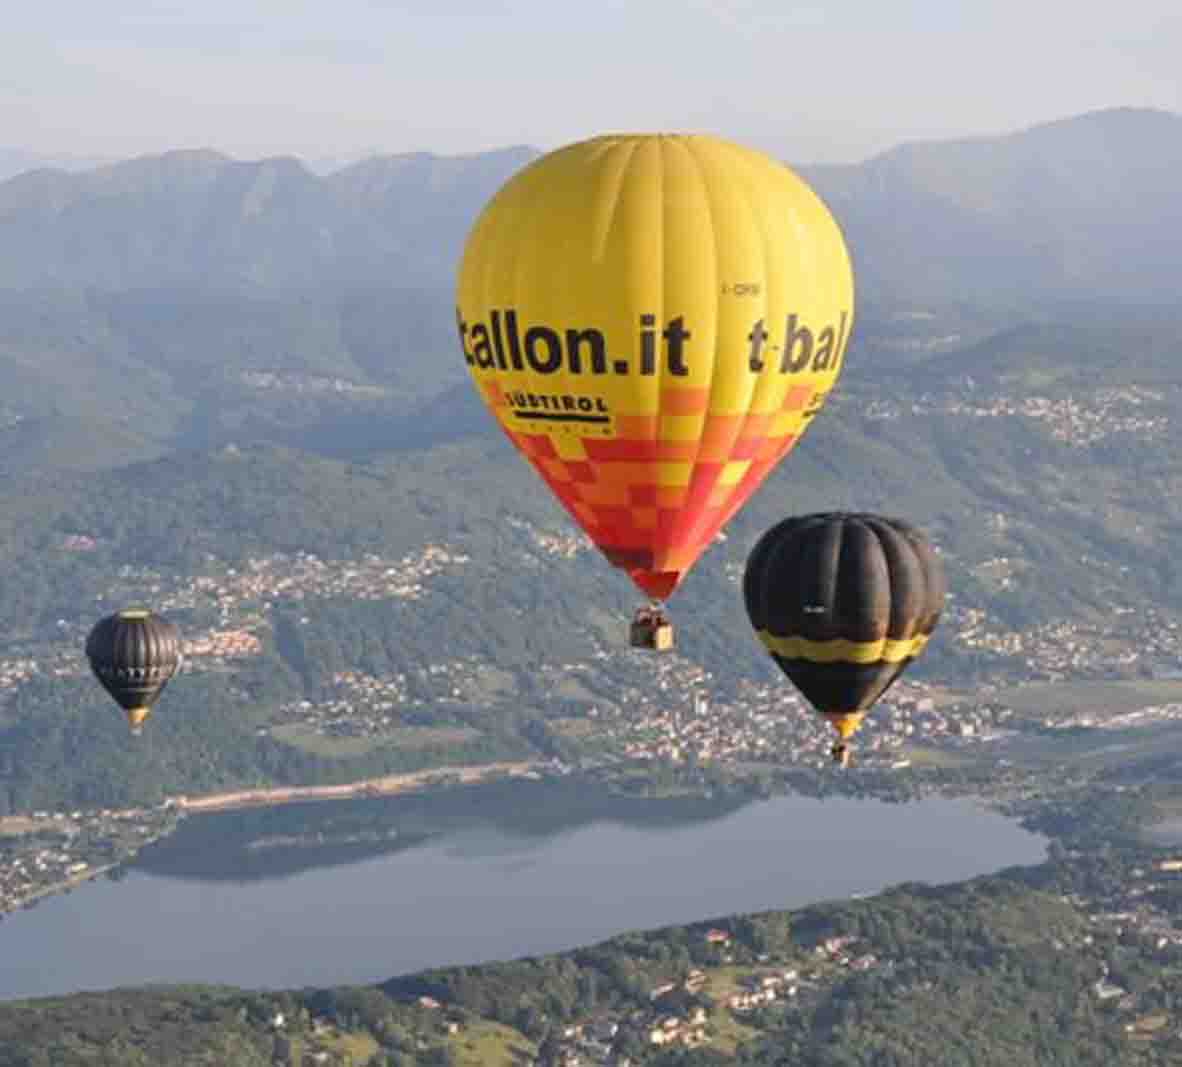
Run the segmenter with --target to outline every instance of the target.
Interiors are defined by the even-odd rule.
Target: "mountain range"
[[[202,447],[255,436],[290,445],[312,423],[320,440],[395,416],[463,381],[452,314],[454,272],[467,230],[489,195],[538,153],[525,145],[465,156],[401,155],[366,159],[324,174],[292,157],[243,162],[212,151],[176,151],[80,169],[34,168],[0,182],[0,427],[16,419],[104,419],[132,433],[113,452],[124,458],[136,437],[145,440],[144,458],[166,447]],[[855,263],[859,302],[849,364],[886,373],[986,340],[1023,322],[1101,322],[1114,308],[1135,306],[1138,320],[1171,315],[1182,254],[1182,200],[1173,183],[1182,162],[1182,116],[1158,111],[1113,108],[1035,127],[1003,137],[904,145],[857,165],[799,168],[830,205],[844,229]],[[41,423],[37,447],[8,455],[53,455],[45,428]]]
[[[0,183],[0,287],[87,286],[112,291],[187,286],[276,291],[321,286],[449,287],[465,233],[484,202],[506,178],[538,155],[531,147],[517,146],[465,156],[443,157],[422,153],[373,157],[323,175],[294,157],[239,161],[210,150],[166,152],[77,171],[48,168],[29,170]],[[861,293],[873,305],[959,301],[1010,305],[1042,299],[1171,300],[1176,292],[1172,269],[1182,258],[1182,199],[1175,184],[1182,165],[1182,115],[1119,107],[1044,124],[1004,136],[901,145],[859,164],[798,167],[835,212],[851,244]]]

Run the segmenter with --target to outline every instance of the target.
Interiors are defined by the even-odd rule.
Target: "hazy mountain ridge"
[[[62,416],[58,415],[26,420],[0,428],[0,475],[46,470],[96,471],[157,458],[165,449],[123,424],[80,416]]]
[[[293,157],[241,162],[209,150],[179,151],[127,160],[79,174],[39,170],[0,182],[0,285],[11,287],[63,284],[125,289],[176,283],[286,289],[321,283],[450,285],[464,235],[484,202],[508,177],[538,154],[528,146],[517,147],[450,158],[418,153],[367,159],[320,177]],[[851,243],[862,297],[874,304],[962,299],[1025,305],[1047,296],[1172,300],[1174,272],[1182,261],[1182,201],[1174,182],[1182,161],[1182,116],[1147,109],[1117,108],[1051,122],[999,137],[902,145],[857,165],[799,168],[832,207]]]
[[[485,200],[524,162],[529,150],[513,149],[466,157],[441,158],[419,154],[365,161],[320,178],[298,160],[286,156],[243,163],[210,150],[184,150],[127,160],[82,173],[36,170],[0,183],[0,285],[18,288],[51,285],[92,286],[113,290],[152,288],[174,284],[287,290],[326,281],[447,282],[465,232]]]
[[[436,393],[464,375],[463,359],[455,356],[450,293],[442,289],[325,288],[291,294],[223,288],[171,287],[117,293],[65,288],[0,292],[0,418],[35,418],[60,413],[133,421],[137,431],[183,446],[200,446],[243,435],[243,420],[264,417],[295,431],[311,421],[339,416],[342,405],[377,417],[385,409],[401,413],[411,399]]]
[[[854,253],[863,289],[909,292],[917,298],[952,297],[1020,301],[1026,296],[1091,295],[1102,298],[1171,300],[1176,292],[1173,276],[1182,260],[1182,200],[1175,181],[1182,159],[1182,116],[1148,109],[1118,108],[1051,122],[996,138],[904,144],[855,167],[803,168],[843,224]]]
[[[66,171],[88,170],[109,162],[109,158],[87,155],[73,155],[58,153],[44,153],[16,147],[0,146],[0,181],[34,170],[54,169]]]
[[[451,319],[453,273],[468,225],[502,181],[537,154],[522,146],[448,159],[423,153],[362,160],[321,177],[292,157],[242,162],[205,149],[130,159],[81,173],[39,170],[0,183],[0,418],[74,415],[132,421],[137,432],[177,445],[204,447],[245,436],[290,443],[316,427],[325,448],[329,436],[367,437],[374,448],[389,435],[369,433],[358,417],[374,425],[464,379]],[[1060,322],[1103,333],[1106,316],[1126,317],[1131,304],[1170,300],[1182,257],[1182,199],[1169,186],[1182,154],[1182,117],[1120,108],[1052,123],[1001,138],[902,146],[856,167],[805,168],[845,227],[857,268],[858,306],[849,364],[891,375],[936,353],[964,349],[1020,322]],[[1150,346],[1156,325],[1142,307],[1135,312]],[[1105,375],[1119,377],[1120,352],[1113,348]],[[1094,219],[1098,196],[1118,205]],[[346,403],[372,387],[363,407]],[[1163,371],[1174,357],[1158,346]],[[1136,195],[1115,197],[1123,181]]]

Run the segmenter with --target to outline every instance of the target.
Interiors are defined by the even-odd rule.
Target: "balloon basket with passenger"
[[[661,652],[671,650],[674,645],[674,632],[673,627],[660,604],[654,604],[638,608],[630,625],[630,644],[632,648]]]
[[[858,728],[864,716],[863,712],[844,713],[840,712],[822,712],[823,716],[827,719],[837,734],[837,739],[831,747],[830,752],[833,762],[844,768],[849,766],[852,754],[849,739]]]

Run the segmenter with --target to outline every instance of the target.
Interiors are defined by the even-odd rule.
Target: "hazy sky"
[[[243,158],[285,153],[311,158],[422,150],[451,153],[526,143],[545,148],[608,130],[699,129],[746,141],[797,162],[858,160],[904,140],[1002,132],[1103,107],[1135,104],[1182,112],[1182,2],[1178,0],[615,0],[139,0],[53,0],[6,6],[0,18],[0,145],[50,154],[121,156],[180,147],[210,146]]]

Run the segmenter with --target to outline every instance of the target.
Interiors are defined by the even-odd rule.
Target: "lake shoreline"
[[[466,788],[500,778],[524,778],[537,776],[543,765],[525,761],[509,761],[486,764],[437,767],[399,775],[388,775],[329,786],[295,786],[226,791],[195,796],[181,795],[167,798],[158,808],[104,809],[100,813],[125,824],[151,821],[162,809],[182,818],[186,816],[332,801],[370,799],[403,795],[425,789]],[[174,834],[181,821],[176,818],[136,841],[136,847],[103,864],[89,865],[87,870],[38,884],[25,892],[6,897],[0,907],[0,919],[99,878],[103,874],[132,862],[143,849]],[[14,838],[63,829],[58,819],[65,813],[47,812],[34,815],[0,816],[0,838]]]
[[[474,786],[494,777],[524,777],[539,773],[542,765],[528,760],[483,764],[439,767],[397,775],[388,775],[327,786],[293,786],[229,791],[192,797],[184,795],[169,798],[163,803],[187,814],[194,814],[254,807],[280,806],[290,804],[396,795],[426,787]]]
[[[537,955],[595,943],[619,933],[871,894],[903,881],[956,882],[1011,866],[1045,861],[1047,839],[968,799],[924,799],[904,805],[845,798],[671,798],[661,801],[607,794],[568,778],[493,780],[471,789],[444,789],[434,797],[401,781],[402,796],[372,798],[362,794],[339,804],[284,804],[203,811],[207,819],[180,819],[177,829],[125,865],[116,883],[107,878],[18,914],[0,926],[0,1000],[65,995],[72,991],[147,984],[226,984],[262,989],[366,983],[426,969]],[[251,847],[275,839],[277,848]]]

